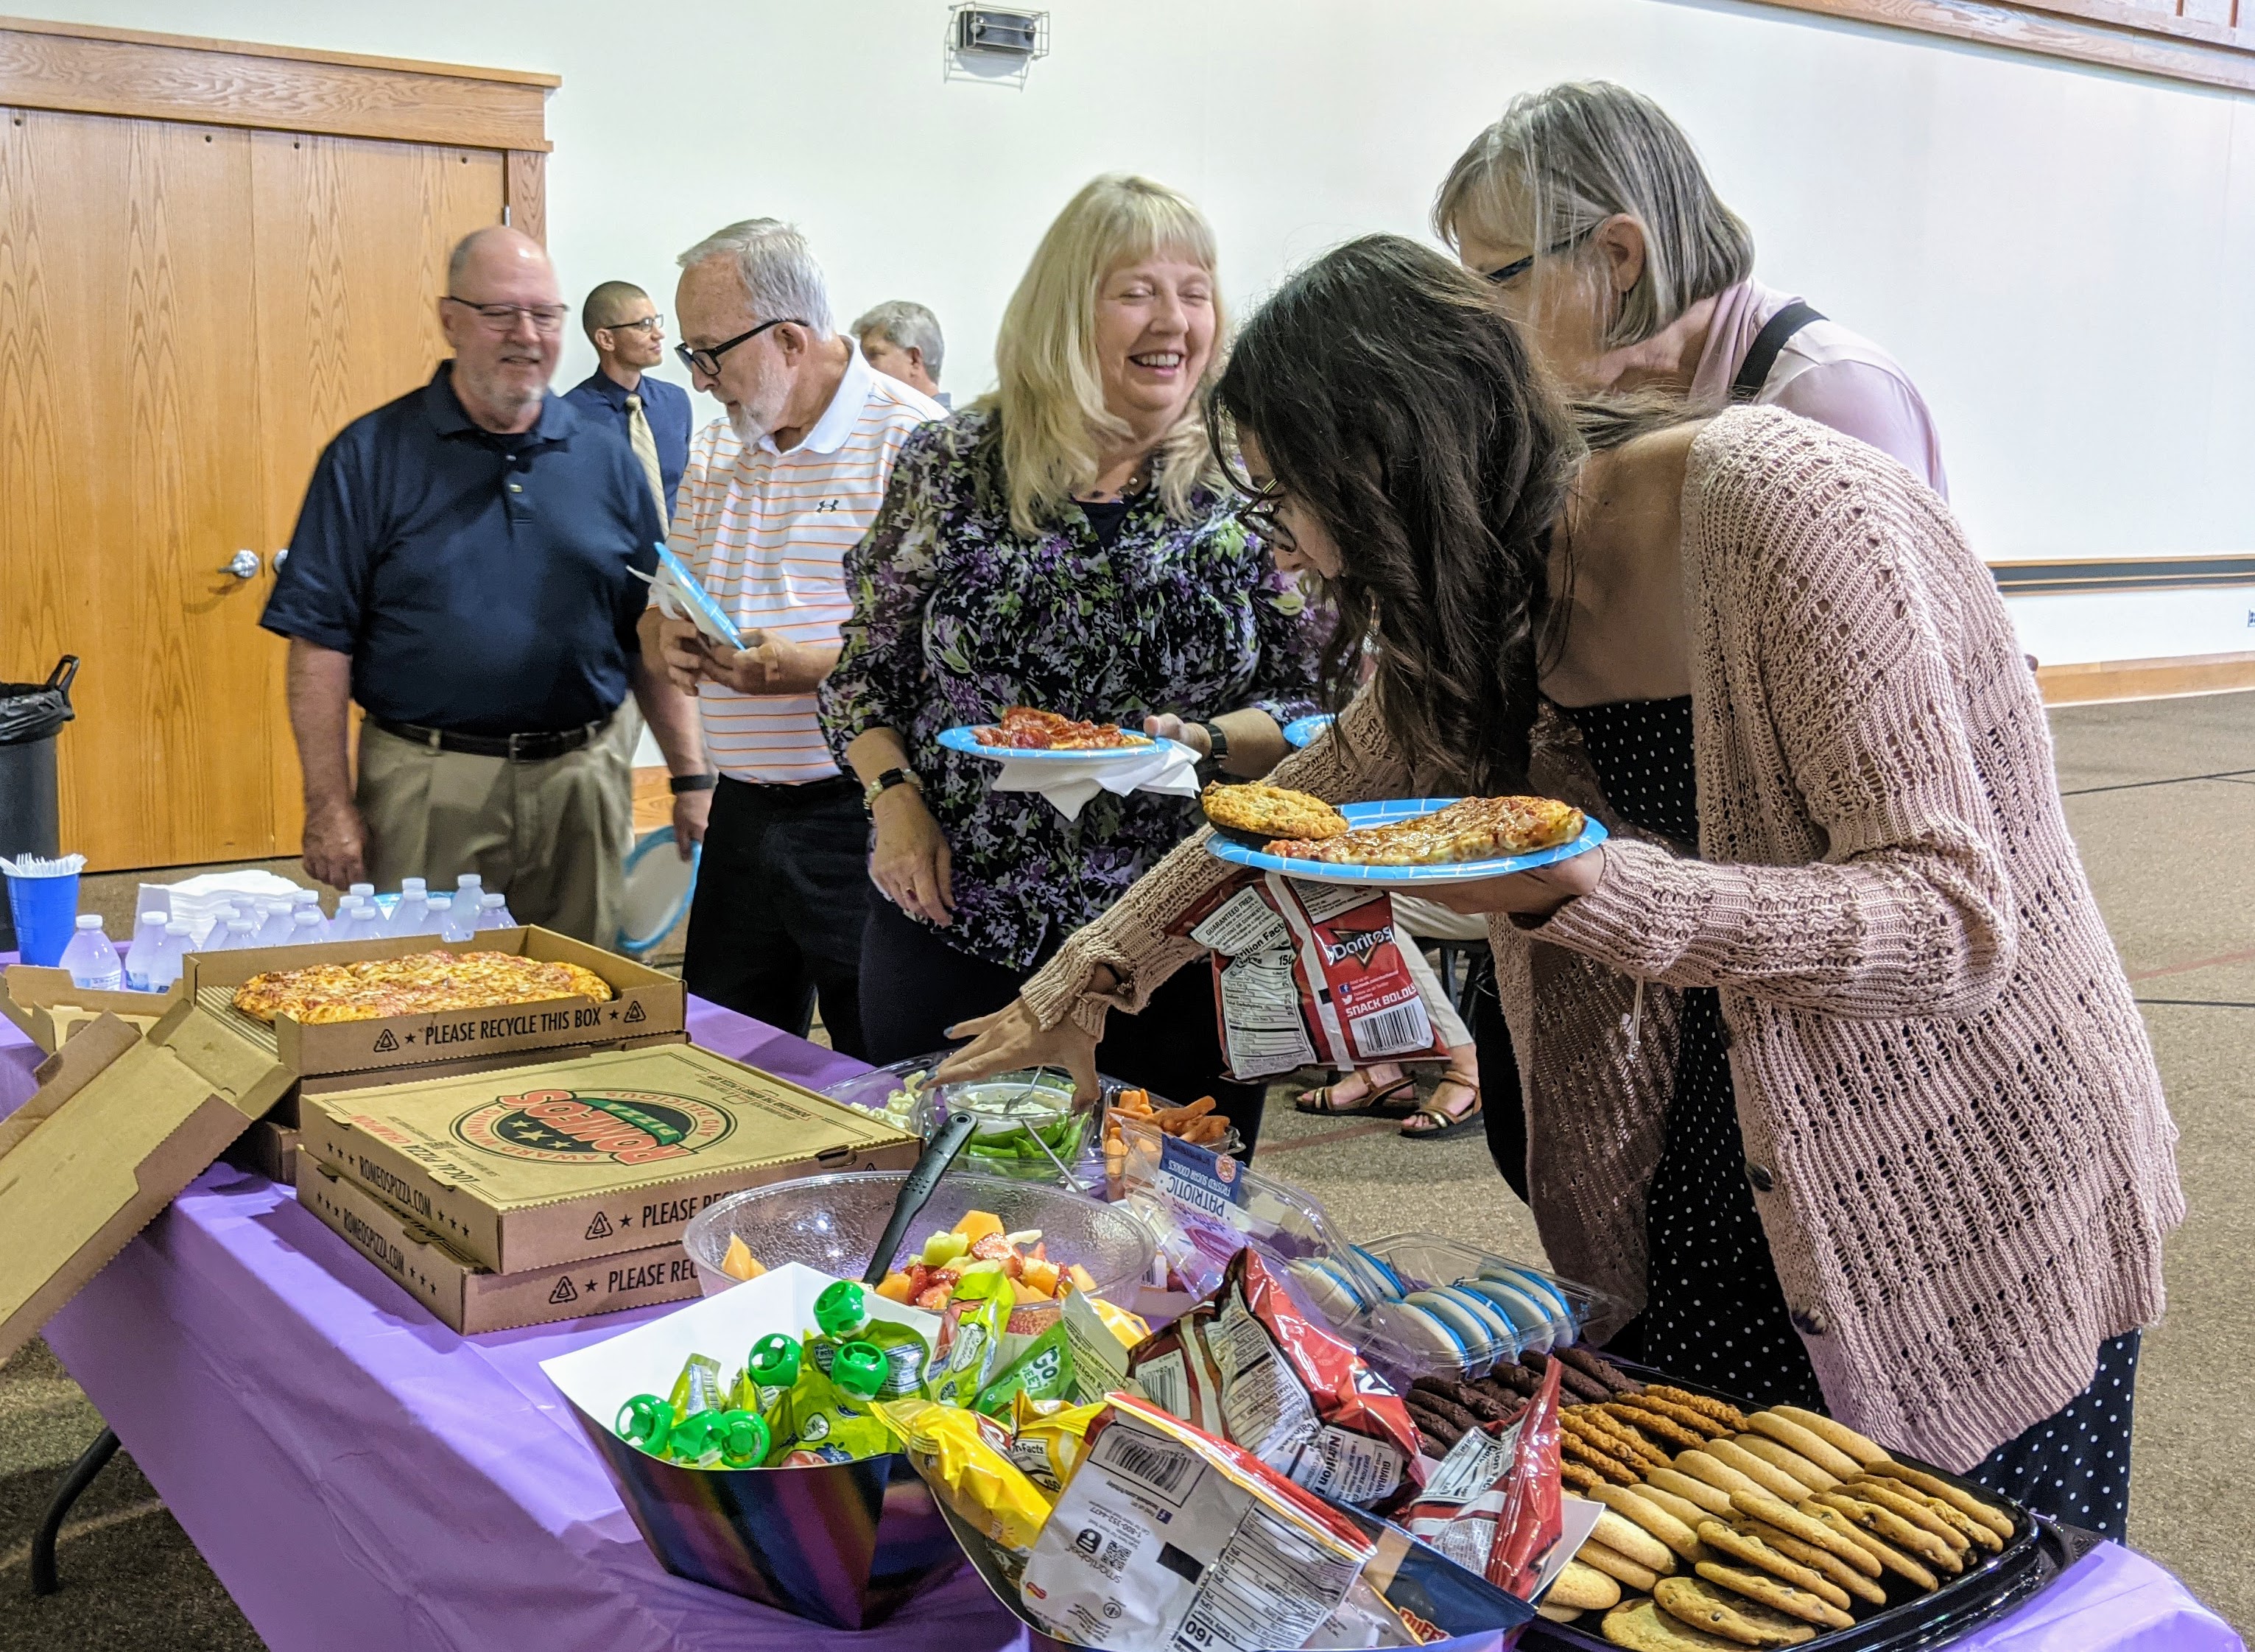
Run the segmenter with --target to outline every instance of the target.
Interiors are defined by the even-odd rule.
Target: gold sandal
[[[1451,1084],[1469,1092],[1472,1099],[1468,1110],[1453,1114],[1430,1097],[1420,1102],[1404,1119],[1398,1134],[1404,1138],[1426,1141],[1445,1140],[1474,1128],[1483,1128],[1484,1102],[1479,1086],[1451,1074],[1437,1085],[1434,1095],[1437,1096],[1442,1087]],[[1412,1128],[1425,1118],[1435,1121],[1431,1128]]]
[[[1373,1089],[1359,1105],[1338,1106],[1335,1093],[1343,1080],[1303,1093],[1294,1100],[1296,1110],[1303,1114],[1328,1116],[1347,1116],[1384,1111],[1384,1103],[1406,1089],[1415,1089],[1415,1075],[1406,1073],[1395,1081]],[[1387,1112],[1387,1116],[1400,1116],[1400,1108]]]

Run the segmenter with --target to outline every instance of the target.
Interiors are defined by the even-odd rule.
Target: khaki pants
[[[479,873],[487,890],[505,894],[512,916],[610,949],[618,939],[624,858],[631,844],[631,720],[615,715],[604,731],[582,749],[545,762],[523,763],[440,751],[390,735],[369,721],[362,728],[356,801],[368,829],[368,874],[381,891],[395,889],[405,876],[425,876],[434,892],[450,892],[460,873]]]

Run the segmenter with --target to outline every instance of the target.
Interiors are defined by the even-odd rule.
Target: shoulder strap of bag
[[[1756,401],[1785,345],[1808,324],[1827,319],[1806,303],[1795,300],[1776,313],[1759,333],[1733,381],[1729,399],[1732,404],[1748,404]]]

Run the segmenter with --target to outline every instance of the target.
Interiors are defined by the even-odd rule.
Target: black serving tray
[[[1889,1592],[1889,1603],[1847,1628],[1824,1632],[1795,1648],[1795,1652],[1912,1652],[1945,1646],[1982,1624],[2001,1616],[2038,1592],[2090,1547],[2088,1535],[2040,1516],[1985,1487],[1902,1453],[1893,1453],[1897,1460],[1956,1485],[2011,1515],[2015,1531],[1999,1553],[1986,1556],[1932,1592],[1921,1592],[1889,1573],[1881,1580]],[[1539,1619],[1524,1632],[1523,1646],[1573,1648],[1575,1652],[1618,1652],[1598,1630],[1604,1613],[1593,1611],[1570,1624]],[[1669,1384],[1728,1402],[1750,1415],[1767,1407],[1630,1361],[1611,1361],[1640,1381]]]

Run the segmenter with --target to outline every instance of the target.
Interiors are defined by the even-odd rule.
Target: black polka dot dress
[[[1647,1306],[1608,1347],[1701,1384],[1767,1403],[1826,1409],[1807,1352],[1790,1320],[1748,1179],[1717,992],[1696,988],[1682,993],[1679,1050],[1661,1153],[1647,1201]],[[1996,1451],[1968,1476],[2032,1508],[2121,1542],[2126,1525],[2132,1407],[2139,1336],[2134,1332],[2101,1345],[2093,1383],[2060,1412]],[[1610,806],[1630,823],[1688,847],[1698,841],[1691,698],[1687,697],[1561,709],[1577,726]]]

